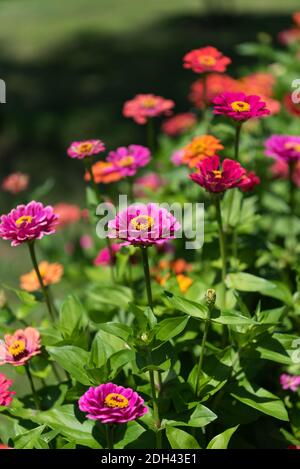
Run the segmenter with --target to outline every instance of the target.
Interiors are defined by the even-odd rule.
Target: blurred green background
[[[194,74],[182,68],[182,57],[188,50],[209,44],[214,45],[233,58],[233,63],[228,70],[233,76],[254,60],[237,55],[236,47],[239,43],[256,40],[258,34],[263,31],[269,33],[278,47],[276,38],[279,31],[292,25],[291,13],[300,7],[298,0],[172,0],[0,0],[0,78],[5,80],[7,87],[7,102],[0,107],[0,180],[12,171],[19,170],[30,173],[32,189],[52,178],[55,186],[47,198],[49,202],[79,201],[83,207],[84,199],[81,163],[67,158],[65,150],[71,140],[94,137],[103,139],[110,149],[119,144],[144,143],[144,128],[122,117],[122,104],[139,92],[152,92],[176,100],[176,112],[187,110],[190,105],[187,99],[190,84],[195,78]],[[0,278],[12,276],[13,272],[24,272],[30,264],[26,257],[21,257],[19,249],[11,249],[8,243],[0,243]],[[16,200],[1,193],[2,211],[14,207]]]

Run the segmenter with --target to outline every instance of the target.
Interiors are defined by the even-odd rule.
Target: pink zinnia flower
[[[179,166],[184,163],[183,162],[184,154],[185,154],[184,149],[179,149],[181,150],[176,150],[171,156],[171,160],[174,165],[177,166]]]
[[[9,175],[4,179],[1,186],[3,190],[9,192],[13,194],[18,194],[18,193],[27,189],[29,181],[29,176],[26,174],[20,172],[16,172]]]
[[[101,140],[91,139],[92,140],[80,141],[75,141],[71,144],[67,150],[67,153],[71,158],[82,159],[99,153],[105,151],[105,146],[103,142]]]
[[[300,386],[300,376],[292,375],[284,373],[280,375],[280,382],[282,389],[286,390],[290,390],[294,392],[296,392]]]
[[[214,105],[214,114],[223,115],[227,116],[232,119],[241,122],[245,121],[251,118],[256,118],[268,115],[270,112],[266,107],[266,103],[262,101],[259,96],[255,95],[247,95],[243,93],[232,93],[224,93],[216,97],[213,101]]]
[[[180,225],[174,216],[164,208],[161,208],[158,204],[152,203],[146,204],[136,203],[123,210],[112,220],[108,221],[109,237],[123,239],[127,240],[130,244],[144,246],[163,243],[167,240],[175,237],[175,232],[180,229]]]
[[[77,222],[81,219],[82,213],[81,208],[76,205],[62,202],[57,204],[53,206],[53,209],[58,218],[57,228],[61,228],[67,225],[72,224]]]
[[[280,159],[286,161],[287,163],[296,161],[300,160],[300,136],[282,135],[273,135],[265,141],[265,154],[276,159]]]
[[[153,191],[153,192],[157,190],[162,186],[164,182],[162,178],[156,173],[152,172],[150,172],[137,179],[136,180],[134,184],[134,193],[135,197],[144,197],[146,194],[145,189],[148,190]]]
[[[171,117],[164,122],[163,123],[161,128],[163,133],[169,136],[173,137],[178,136],[188,131],[193,127],[194,127],[197,121],[195,114],[188,112],[187,113],[183,113],[175,115],[176,116]]]
[[[26,205],[19,205],[8,214],[0,216],[0,238],[11,241],[11,246],[16,246],[28,241],[32,241],[36,239],[41,239],[44,235],[49,235],[55,232],[56,225],[58,218],[51,206],[44,206],[41,202],[32,201]]]
[[[231,59],[229,57],[225,56],[216,48],[211,46],[201,48],[192,50],[185,55],[183,59],[184,63],[184,68],[191,69],[196,73],[219,72],[224,72],[229,64],[231,63]]]
[[[111,245],[112,255],[113,253],[113,259],[111,259],[110,252],[109,248],[107,247],[101,249],[94,261],[94,265],[96,266],[103,265],[112,265],[115,263],[116,257],[116,253],[119,252],[123,245],[123,243],[115,243]]]
[[[110,151],[108,155],[107,160],[119,168],[123,176],[131,176],[135,175],[139,167],[142,167],[148,164],[151,158],[150,150],[146,147],[139,145],[134,145],[134,144],[127,147],[119,147],[114,151]]]
[[[175,104],[174,101],[158,96],[151,94],[138,94],[131,100],[125,102],[123,109],[123,115],[129,118],[133,118],[137,124],[144,124],[151,118],[163,115],[169,115]]]
[[[12,384],[13,383],[11,380],[7,379],[5,375],[0,373],[0,406],[9,406],[12,401],[12,396],[17,393],[9,390],[9,388]]]
[[[220,164],[220,158],[216,155],[200,161],[197,166],[198,171],[190,176],[192,180],[210,192],[216,193],[223,192],[228,189],[231,189],[239,186],[243,177],[246,173],[245,169],[237,162],[226,158],[223,162],[221,167]]]
[[[243,192],[252,191],[256,185],[260,184],[260,179],[255,172],[251,171],[253,172],[247,172],[244,176],[243,175],[239,184],[239,187]]]
[[[0,343],[0,365],[9,364],[16,366],[24,365],[30,358],[41,353],[40,335],[37,329],[30,327],[28,327],[23,330],[19,329],[12,335],[4,335],[4,342]]]
[[[102,384],[95,388],[91,387],[88,390],[79,400],[79,407],[82,412],[87,412],[87,418],[100,421],[104,424],[123,424],[141,417],[149,411],[144,404],[144,400],[133,390],[130,388],[125,388],[112,383],[108,383],[106,384]]]

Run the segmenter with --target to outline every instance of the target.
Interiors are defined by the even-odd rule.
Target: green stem
[[[226,251],[226,246],[225,235],[223,227],[222,216],[221,210],[220,197],[216,195],[215,201],[216,213],[219,232],[219,243],[220,253],[222,264],[222,282],[221,305],[221,310],[224,309],[225,305],[225,298],[226,292],[225,283],[227,270]]]
[[[239,161],[239,153],[240,137],[242,125],[241,123],[238,123],[236,127],[235,141],[234,148],[234,156],[236,161]]]
[[[153,119],[149,118],[147,124],[147,145],[151,152],[153,153],[155,150],[155,136]]]
[[[207,318],[205,322],[203,337],[202,339],[201,350],[199,358],[197,374],[196,383],[196,390],[195,392],[197,398],[199,394],[200,378],[203,364],[204,356],[205,349],[207,338],[209,328],[210,314],[210,308],[208,308],[208,313]]]
[[[109,424],[107,424],[106,427],[106,431],[107,445],[107,449],[112,449],[114,448],[113,437],[113,426]]]
[[[99,188],[95,181],[94,174],[92,169],[92,165],[91,161],[89,157],[85,158],[84,159],[84,164],[86,169],[90,176],[90,182],[93,187],[99,203],[101,202],[101,198]]]
[[[296,245],[295,227],[294,224],[295,202],[295,185],[293,179],[294,168],[295,166],[294,162],[289,163],[289,196],[290,218],[290,247],[291,255],[293,256],[295,255]]]
[[[25,369],[30,385],[36,408],[38,410],[40,410],[40,405],[39,398],[36,391],[30,369],[28,364],[25,364]]]
[[[155,383],[154,372],[153,370],[149,370],[149,374],[151,390],[152,398],[153,411],[153,415],[155,423],[156,433],[156,449],[161,449],[162,445],[162,434],[160,429],[161,425],[161,421],[160,420],[158,402]],[[149,361],[151,365],[151,354],[149,351]]]
[[[43,293],[45,301],[46,302],[49,313],[50,316],[53,321],[55,320],[54,314],[51,302],[48,291],[45,285],[44,285],[42,277],[40,272],[39,269],[36,257],[34,245],[34,242],[28,242],[29,251],[33,266],[39,281],[41,289]]]
[[[146,286],[148,303],[149,307],[153,310],[153,302],[152,295],[151,282],[149,266],[148,253],[147,248],[143,247],[141,247],[142,258],[144,271],[145,281]]]

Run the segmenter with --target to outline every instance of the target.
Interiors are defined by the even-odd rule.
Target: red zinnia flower
[[[256,173],[252,171],[247,173],[243,176],[239,185],[240,189],[244,192],[250,191],[253,190],[256,185],[260,184],[260,179],[256,174]]]
[[[239,187],[242,178],[246,173],[245,169],[237,162],[233,160],[227,159],[224,160],[221,167],[219,156],[216,155],[205,159],[197,165],[197,172],[189,176],[195,182],[210,192],[217,193],[223,192],[228,189]]]
[[[210,46],[206,47],[192,50],[185,55],[183,59],[184,61],[184,68],[192,69],[195,73],[220,72],[224,72],[229,64],[231,63],[231,58],[224,56],[217,48]]]

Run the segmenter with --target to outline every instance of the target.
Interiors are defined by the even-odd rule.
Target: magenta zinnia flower
[[[13,335],[4,335],[4,342],[0,343],[0,365],[11,364],[15,366],[19,366],[23,365],[32,357],[41,353],[40,335],[37,329],[30,327],[23,329],[25,330],[20,329],[16,331]]]
[[[235,93],[227,92],[229,93],[224,93],[215,97],[213,101],[214,105],[214,114],[225,115],[229,117],[234,120],[241,122],[245,121],[251,118],[256,118],[268,115],[270,112],[266,107],[266,103],[260,99],[260,97],[256,95],[247,95],[243,93]]]
[[[227,159],[224,160],[221,167],[219,156],[215,155],[204,159],[197,166],[197,172],[190,175],[190,178],[195,182],[210,192],[217,193],[224,192],[225,190],[234,188],[239,186],[243,177],[246,173],[245,169],[237,162],[233,160]]]
[[[105,146],[103,142],[101,140],[91,139],[92,140],[80,141],[75,141],[71,144],[67,150],[68,155],[72,158],[81,159],[97,154],[101,152],[105,151]]]
[[[95,388],[91,387],[88,390],[79,400],[79,406],[80,410],[87,413],[87,418],[94,420],[98,420],[105,424],[119,424],[126,423],[141,417],[149,411],[144,404],[144,400],[133,390],[130,388],[125,388],[112,383],[108,383],[106,384],[102,384]]]
[[[45,235],[49,235],[55,232],[55,228],[58,218],[51,206],[44,206],[41,202],[32,201],[26,205],[19,205],[8,214],[0,216],[0,238],[11,241],[11,246],[16,246],[28,241],[32,241],[36,239],[40,239]]]
[[[300,386],[300,376],[283,373],[283,374],[280,375],[280,382],[282,389],[286,390],[290,390],[294,392],[296,392]]]
[[[94,261],[94,265],[96,266],[103,265],[112,265],[115,263],[116,257],[116,253],[119,252],[124,244],[122,243],[115,243],[111,245],[111,247],[112,255],[113,259],[111,259],[110,250],[108,247],[102,248],[99,252],[97,256]]]
[[[11,380],[7,379],[5,375],[0,373],[0,406],[9,406],[12,401],[12,396],[17,393],[9,390],[9,388],[12,384],[13,383]]]
[[[151,158],[150,150],[146,147],[139,145],[134,145],[134,144],[127,147],[119,147],[114,151],[110,151],[108,155],[107,160],[117,166],[120,170],[123,176],[131,176],[135,175],[139,167],[142,167],[148,164]]]
[[[146,204],[136,203],[123,210],[112,220],[108,221],[109,237],[123,239],[127,240],[130,244],[144,246],[163,243],[175,237],[175,232],[182,228],[174,216],[164,208],[161,208],[158,204],[152,203]]]
[[[171,111],[174,106],[174,101],[158,96],[151,94],[138,94],[131,100],[125,102],[123,109],[123,115],[129,118],[133,118],[137,124],[144,124],[151,118],[163,115],[169,115]]]
[[[284,135],[272,135],[265,143],[265,155],[269,156],[278,160],[283,160],[288,163],[300,160],[300,136]]]

